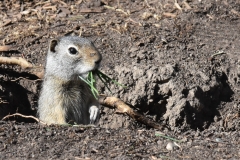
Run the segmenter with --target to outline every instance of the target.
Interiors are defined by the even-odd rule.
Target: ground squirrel
[[[91,124],[96,123],[99,115],[99,110],[98,108],[99,104],[96,98],[92,95],[91,91],[86,83],[82,81],[79,77],[87,78],[89,72],[98,68],[101,60],[101,54],[97,50],[93,44],[87,39],[74,36],[70,36],[57,39],[55,39],[50,42],[45,69],[45,73],[41,91],[39,101],[38,111],[39,119],[49,124],[65,124],[70,122],[80,124]]]

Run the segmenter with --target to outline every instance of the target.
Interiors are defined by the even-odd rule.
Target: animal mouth
[[[96,64],[93,68],[86,71],[80,74],[79,76],[84,77],[82,78],[87,79],[88,77],[89,72],[92,72],[94,75],[96,73],[100,65]]]
[[[84,78],[85,79],[89,78],[88,77],[89,72],[92,72],[94,75],[96,72],[97,68],[95,68],[93,69],[80,74],[80,76]]]
[[[85,79],[89,78],[88,77],[88,73],[91,71],[86,72],[79,75],[81,76],[81,77]]]

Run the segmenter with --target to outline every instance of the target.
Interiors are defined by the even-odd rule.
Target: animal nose
[[[102,58],[100,54],[99,57],[95,62],[95,64],[99,65],[102,59]]]

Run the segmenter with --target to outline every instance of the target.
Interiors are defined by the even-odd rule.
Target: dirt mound
[[[128,88],[126,89],[117,89],[112,86],[111,90],[117,90],[115,95],[120,97],[125,101],[134,106],[139,108],[141,112],[148,112],[148,114],[157,116],[155,120],[163,120],[172,127],[188,128],[197,129],[197,128],[202,129],[208,127],[213,120],[215,116],[219,116],[219,112],[216,110],[221,101],[229,101],[233,93],[226,81],[226,75],[222,72],[216,72],[208,76],[201,71],[197,71],[191,68],[187,70],[182,71],[177,64],[175,65],[165,65],[160,67],[150,65],[144,66],[137,64],[125,64],[115,67],[112,73],[116,73],[116,77],[124,77],[117,80],[123,84],[127,84]]]

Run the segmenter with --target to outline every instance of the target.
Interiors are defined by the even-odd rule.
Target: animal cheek
[[[86,62],[87,65],[90,66],[94,66],[94,61],[90,59],[87,59]]]
[[[95,59],[89,55],[91,54],[88,54],[84,56],[85,62],[90,63]]]

